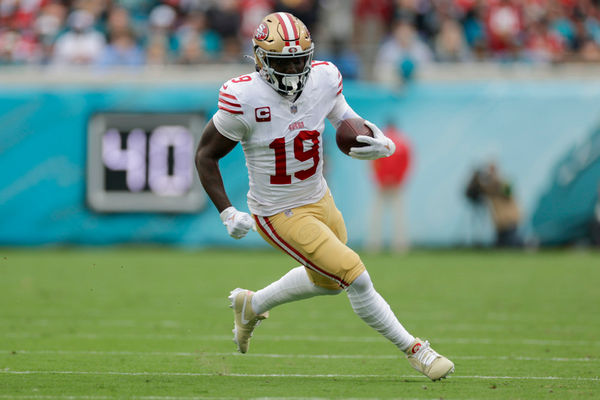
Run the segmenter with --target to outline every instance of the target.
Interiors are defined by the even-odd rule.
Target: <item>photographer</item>
[[[466,195],[469,200],[475,204],[485,203],[488,207],[495,227],[496,237],[495,245],[498,247],[522,247],[523,241],[519,234],[518,229],[521,217],[519,208],[513,195],[510,183],[503,179],[499,174],[495,163],[491,162],[485,168],[476,170],[473,174],[466,189]]]

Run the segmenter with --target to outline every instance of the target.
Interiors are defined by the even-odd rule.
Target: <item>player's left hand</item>
[[[355,159],[368,160],[374,160],[380,158],[391,156],[395,151],[395,145],[392,140],[385,136],[377,126],[369,121],[365,120],[365,125],[371,129],[373,133],[373,137],[362,135],[357,136],[356,141],[367,144],[367,146],[359,147],[352,147],[348,154]]]

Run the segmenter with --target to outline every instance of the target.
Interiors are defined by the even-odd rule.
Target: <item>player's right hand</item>
[[[256,226],[252,217],[247,213],[238,211],[235,207],[231,206],[221,212],[220,216],[223,223],[227,228],[228,234],[235,239],[241,239],[248,233],[250,229],[256,230]]]

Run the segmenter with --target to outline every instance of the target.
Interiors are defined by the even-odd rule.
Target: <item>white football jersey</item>
[[[327,184],[323,176],[323,159],[322,136],[325,126],[325,119],[329,118],[335,127],[351,113],[355,115],[346,102],[342,93],[342,78],[336,67],[328,62],[314,61],[303,92],[295,102],[279,94],[261,78],[257,72],[231,79],[220,88],[218,110],[212,119],[218,131],[227,138],[241,142],[245,156],[249,177],[248,207],[253,214],[261,216],[270,216],[288,209],[316,202],[324,196],[327,190]]]

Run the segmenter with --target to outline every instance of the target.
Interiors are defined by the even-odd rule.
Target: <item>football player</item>
[[[202,185],[218,210],[230,236],[241,239],[252,229],[256,229],[267,242],[286,253],[301,265],[291,270],[280,279],[255,292],[237,287],[229,296],[234,313],[234,340],[240,352],[246,353],[255,327],[268,316],[268,311],[281,304],[320,295],[333,295],[345,291],[356,314],[405,353],[412,366],[433,380],[444,378],[454,370],[454,363],[433,350],[428,342],[412,336],[400,323],[385,300],[377,293],[360,257],[346,245],[347,235],[344,221],[334,202],[323,175],[322,133],[327,119],[337,128],[344,119],[359,117],[344,99],[342,78],[335,65],[324,61],[313,61],[314,46],[308,30],[300,20],[289,13],[278,12],[266,16],[257,28],[253,40],[255,72],[234,78],[223,84],[219,91],[218,110],[206,126],[196,153],[196,165]],[[252,216],[233,207],[225,191],[218,163],[239,141],[242,145],[249,174],[248,206]],[[352,148],[349,155],[358,159],[373,159],[390,156],[396,147],[374,124],[366,121],[366,125],[373,131],[373,137],[359,135],[358,140],[367,145]]]

